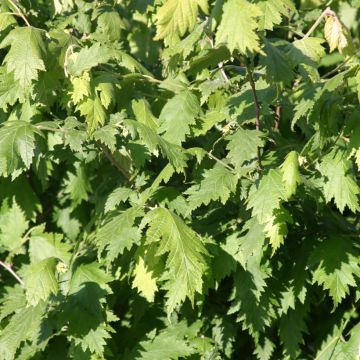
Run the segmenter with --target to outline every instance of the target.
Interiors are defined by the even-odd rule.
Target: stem
[[[227,164],[215,156],[210,152],[207,152],[207,154],[209,157],[222,165],[227,169],[232,172],[236,171],[235,170]]]
[[[0,265],[4,268],[10,273],[11,273],[16,280],[20,283],[20,285],[24,287],[25,285],[25,284],[22,280],[11,267],[11,266],[7,264],[0,260]]]
[[[15,8],[16,11],[17,12],[12,14],[15,15],[19,17],[21,17],[28,27],[31,27],[31,25],[21,10],[16,4],[15,1],[11,0],[8,0],[11,5]]]
[[[308,31],[303,37],[303,39],[308,38],[318,26],[324,18],[326,16],[333,16],[337,15],[329,8],[331,7],[327,7],[321,14],[312,26]]]
[[[226,82],[230,82],[230,81],[224,69],[224,64],[223,62],[219,62],[218,65],[217,65],[223,77]],[[212,37],[208,35],[206,35],[210,43],[212,49],[214,49],[214,42]]]
[[[107,147],[100,142],[98,140],[97,143],[101,148],[104,154],[107,158],[121,173],[130,183],[131,181],[131,176],[122,166],[116,159],[111,152]]]
[[[254,83],[253,75],[252,71],[249,66],[247,68],[249,80],[253,96],[255,108],[256,116],[255,122],[256,126],[256,130],[261,131],[260,114],[260,106],[257,95],[256,90],[255,81]],[[258,164],[259,170],[263,170],[260,147],[257,148],[257,152]]]
[[[281,115],[282,109],[280,105],[277,105],[275,109],[275,129],[278,130],[280,125]]]

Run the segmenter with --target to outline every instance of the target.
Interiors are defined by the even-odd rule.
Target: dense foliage
[[[354,359],[360,357],[359,288],[360,281],[359,204],[360,134],[360,65],[359,61],[360,1],[280,0],[22,0],[0,0],[0,14],[0,261],[0,359],[256,359]]]

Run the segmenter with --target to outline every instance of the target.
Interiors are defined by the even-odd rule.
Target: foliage
[[[360,114],[360,66],[359,49],[360,1],[350,0],[324,2],[315,0],[38,0],[34,1],[0,0],[0,360],[23,359],[288,359],[354,359],[359,356],[360,344],[359,304],[360,266],[359,224]]]

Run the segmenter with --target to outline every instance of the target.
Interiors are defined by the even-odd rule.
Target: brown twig
[[[25,283],[23,281],[16,273],[12,268],[11,266],[7,264],[0,260],[0,265],[8,271],[20,284],[20,285],[24,287],[25,285]]]
[[[257,95],[256,90],[256,86],[254,80],[252,71],[249,66],[247,66],[248,76],[251,88],[254,101],[255,110],[256,114],[255,125],[256,123],[256,130],[261,131],[260,114],[260,106]],[[257,149],[258,166],[260,170],[263,170],[262,162],[261,157],[261,151],[259,146]]]
[[[122,166],[116,159],[111,152],[108,147],[101,143],[102,142],[97,141],[98,146],[99,145],[107,159],[110,161],[112,165],[114,165],[128,181],[131,182],[131,176]]]

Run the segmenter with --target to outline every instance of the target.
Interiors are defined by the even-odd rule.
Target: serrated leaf
[[[298,153],[295,151],[291,151],[286,157],[286,158],[282,165],[281,164],[282,179],[285,185],[286,193],[288,198],[289,198],[296,193],[297,186],[301,183],[301,179],[299,170],[299,166]]]
[[[281,174],[279,170],[271,169],[268,174],[264,175],[261,179],[258,188],[253,190],[249,195],[247,208],[252,210],[253,216],[257,216],[260,223],[266,223],[272,217],[274,209],[279,209],[281,200],[287,200],[286,190],[283,184]]]
[[[166,262],[167,275],[163,277],[167,280],[164,287],[167,291],[167,300],[166,304],[167,312],[170,315],[177,305],[183,302],[187,296],[193,303],[195,292],[201,292],[203,282],[202,277],[206,268],[206,262],[205,258],[207,252],[199,236],[190,228],[186,225],[180,217],[163,208],[158,208],[151,211],[147,216],[147,221],[150,225],[146,235],[148,244],[158,244],[157,256],[168,254]]]
[[[104,108],[98,96],[93,97],[95,98],[88,98],[77,107],[81,114],[86,117],[86,121],[88,128],[88,132],[91,133],[97,129],[100,125],[104,125],[106,117],[107,116]]]
[[[107,330],[102,326],[99,326],[95,329],[90,329],[90,330],[86,335],[82,337],[81,341],[79,341],[83,350],[85,351],[89,349],[91,353],[94,353],[102,357],[104,353],[104,348],[106,345],[106,339],[112,338],[111,337],[111,336]]]
[[[156,360],[161,359],[172,360],[176,360],[180,358],[185,358],[189,356],[195,352],[195,349],[187,343],[183,337],[181,332],[172,331],[172,328],[169,332],[165,329],[157,335],[153,333],[148,335],[149,339],[141,342],[139,344],[141,348],[140,353],[135,359],[148,360]]]
[[[107,250],[107,254],[106,259],[109,263],[116,259],[118,255],[122,254],[125,249],[129,249],[140,241],[141,234],[138,228],[134,226],[135,219],[142,214],[135,209],[131,208],[123,213],[114,217],[103,226],[99,228],[96,235],[96,239],[98,244],[98,251],[100,255],[103,250]]]
[[[157,286],[156,281],[152,275],[152,272],[147,269],[145,265],[144,258],[140,257],[135,267],[134,272],[134,278],[132,284],[132,288],[137,288],[141,295],[145,297],[148,302],[153,302],[154,300],[155,293],[158,289]]]
[[[24,270],[24,281],[26,285],[26,297],[28,304],[34,306],[38,304],[41,300],[47,300],[51,294],[56,294],[58,290],[58,283],[55,276],[56,266],[58,261],[52,257],[51,258],[47,258],[31,265]]]
[[[334,309],[338,306],[349,292],[351,287],[357,286],[356,279],[360,278],[360,268],[358,260],[359,253],[350,239],[339,236],[332,236],[327,238],[313,251],[308,263],[317,265],[316,269],[313,272],[313,282],[315,282],[322,286],[325,290],[328,290],[334,304]]]
[[[113,211],[116,207],[118,205],[122,202],[124,202],[128,200],[131,196],[133,194],[133,190],[129,188],[123,187],[118,187],[109,195],[106,201],[105,206],[105,212]]]
[[[44,226],[39,226],[36,230],[32,231],[30,240],[29,241],[29,251],[30,259],[32,264],[36,263],[47,258],[53,257],[58,259],[65,263],[69,262],[71,254],[70,255],[71,246],[63,241],[63,235],[56,233],[48,233],[44,231]]]
[[[295,7],[291,0],[265,0],[258,3],[259,6],[262,11],[262,15],[260,19],[260,24],[259,29],[261,30],[265,29],[266,30],[273,30],[274,25],[279,25],[281,22],[283,16],[290,17],[291,12],[295,10]]]
[[[40,303],[36,306],[29,306],[21,309],[13,316],[8,324],[2,331],[0,339],[0,359],[3,360],[14,359],[17,350],[24,341],[32,339],[37,332],[39,331],[41,322],[44,315],[45,307],[43,303]]]
[[[14,178],[25,169],[29,168],[33,160],[35,145],[35,134],[40,132],[28,122],[18,120],[16,121],[7,121],[0,129],[0,175],[5,176],[5,177],[10,175]]]
[[[67,64],[67,69],[69,73],[73,76],[81,76],[85,71],[89,71],[90,69],[99,65],[99,64],[106,63],[112,58],[116,57],[117,52],[107,46],[96,43],[91,46],[83,48],[78,53],[74,53],[69,56]]]
[[[334,150],[324,157],[320,165],[320,172],[325,177],[323,185],[324,193],[326,201],[329,202],[334,199],[336,205],[342,214],[346,206],[353,212],[356,212],[359,208],[359,203],[358,196],[360,192],[360,189],[350,171],[351,167],[351,163],[346,159],[345,155],[340,151]]]
[[[187,31],[191,31],[195,26],[200,7],[202,11],[207,12],[208,0],[184,0],[180,1],[174,0],[166,0],[162,6],[158,8],[155,19],[157,30],[155,39],[158,40],[165,39],[165,44],[170,45],[176,43]]]
[[[184,141],[186,137],[190,132],[190,126],[195,124],[195,118],[200,111],[200,105],[196,95],[189,91],[185,91],[176,95],[167,102],[161,111],[159,119],[160,125],[158,133],[162,134],[164,139],[171,143],[179,145]]]
[[[324,41],[323,39],[312,37],[309,37],[298,40],[296,40],[292,43],[292,47],[290,49],[289,55],[295,63],[302,63],[310,65],[313,65],[319,62],[321,58],[325,55],[325,50],[322,44]]]
[[[266,78],[269,83],[280,83],[286,86],[290,85],[294,78],[294,74],[288,60],[282,50],[277,47],[273,45],[268,41],[265,41],[265,49],[264,47],[265,56],[261,58],[261,62],[265,67],[266,74]]]
[[[92,135],[95,140],[100,142],[106,146],[113,152],[115,152],[116,148],[116,135],[117,135],[119,131],[118,130],[114,124],[109,124],[104,126],[103,126],[94,131]]]
[[[18,80],[22,87],[28,87],[33,80],[38,80],[38,71],[45,71],[44,57],[46,52],[43,36],[43,31],[33,27],[17,27],[11,31],[1,44],[0,48],[5,48],[10,46],[10,49],[4,59],[4,63],[6,63],[9,72],[13,71],[15,80]]]
[[[235,133],[227,137],[229,141],[226,148],[230,151],[227,156],[231,162],[237,169],[241,169],[241,168],[245,161],[250,161],[256,159],[257,157],[258,148],[264,146],[264,142],[263,135],[260,131],[256,130],[251,130],[239,128]]]
[[[9,209],[5,209],[1,212],[0,217],[0,249],[5,250],[11,252],[18,250],[21,246],[23,242],[23,236],[29,225],[24,213],[17,203],[14,198],[12,205]]]
[[[120,39],[120,35],[122,30],[126,28],[125,25],[118,12],[114,11],[106,11],[101,14],[100,15],[97,20],[98,26],[98,27],[102,33],[105,33],[108,37],[110,41],[116,41]]]
[[[258,6],[245,0],[228,0],[223,7],[223,13],[221,21],[216,33],[216,44],[218,45],[222,43],[226,44],[230,51],[238,50],[245,55],[248,52],[260,52],[259,38],[256,32],[258,28],[258,23],[256,20],[262,13]]]
[[[199,183],[192,186],[184,193],[188,195],[188,202],[191,210],[195,209],[202,205],[202,204],[207,205],[212,201],[220,200],[222,204],[225,204],[229,198],[231,193],[235,191],[238,180],[238,177],[225,168],[222,164],[217,164],[212,169],[204,171],[203,178]]]
[[[154,131],[158,131],[157,130],[159,126],[158,121],[151,111],[150,104],[144,99],[141,99],[137,100],[133,100],[132,103],[132,109],[135,115],[137,121],[141,122],[142,123]]]

